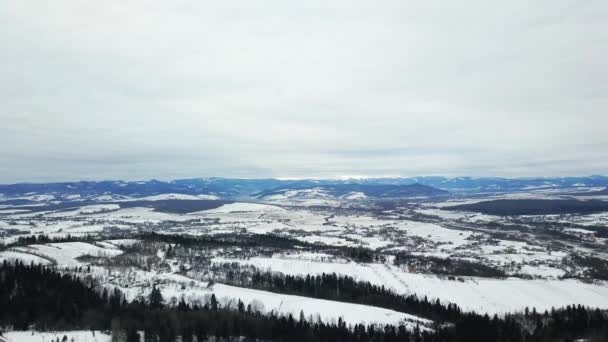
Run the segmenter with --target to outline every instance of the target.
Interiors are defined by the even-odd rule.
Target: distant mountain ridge
[[[342,196],[352,193],[362,193],[369,197],[385,198],[391,197],[435,196],[461,192],[508,192],[526,190],[577,188],[593,188],[608,187],[608,177],[601,176],[583,177],[507,179],[508,178],[436,177],[387,178],[373,178],[338,180],[328,179],[318,180],[314,179],[300,180],[258,179],[201,178],[166,181],[153,180],[145,181],[89,181],[54,183],[27,183],[0,185],[0,194],[9,197],[46,194],[51,195],[88,197],[110,195],[140,197],[171,193],[190,195],[212,194],[222,198],[248,198],[264,196],[287,191],[319,188],[335,196]]]
[[[329,195],[336,197],[346,197],[354,195],[361,194],[366,197],[381,198],[394,198],[440,196],[450,195],[450,192],[429,186],[416,183],[414,184],[402,184],[398,185],[388,184],[366,184],[341,183],[337,184],[295,184],[288,184],[255,194],[255,197],[260,198],[279,195],[299,190],[313,189],[325,192]]]

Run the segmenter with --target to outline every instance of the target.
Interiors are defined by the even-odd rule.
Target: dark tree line
[[[23,236],[18,238],[15,242],[5,245],[0,245],[0,249],[7,249],[11,247],[28,245],[35,244],[57,243],[64,242],[90,242],[102,239],[98,237],[96,238],[92,236],[73,236],[69,234],[65,236],[61,237],[54,237],[52,238],[47,235],[41,234],[39,235]]]
[[[228,271],[226,275],[227,282],[234,285],[287,294],[368,305],[390,309],[443,322],[448,321],[454,321],[461,316],[462,310],[455,304],[443,304],[439,300],[431,301],[426,297],[420,298],[415,295],[404,296],[395,293],[383,285],[379,286],[366,282],[358,281],[352,277],[334,274],[308,275],[304,277],[288,275],[274,272],[261,272],[257,271],[243,276],[240,272]]]
[[[189,248],[197,247],[216,248],[235,247],[263,252],[281,251],[291,249],[321,251],[360,262],[377,262],[386,260],[384,256],[364,247],[332,246],[318,245],[305,242],[278,234],[220,234],[208,236],[169,235],[151,232],[147,233],[127,234],[112,234],[77,236],[51,237],[42,234],[20,237],[13,243],[5,245],[0,245],[0,250],[4,250],[12,247],[38,244],[68,242],[91,242],[113,239],[131,238],[146,241],[161,242]]]
[[[434,274],[439,274],[459,276],[491,277],[496,278],[505,278],[507,275],[503,270],[487,265],[478,262],[474,262],[452,258],[442,258],[430,256],[421,256],[403,253],[398,253],[394,261],[395,265],[401,265],[406,264],[415,267],[418,271],[422,271]]]
[[[477,212],[485,214],[506,216],[521,215],[542,215],[565,214],[588,214],[600,212],[608,210],[608,202],[594,199],[582,201],[574,199],[496,199],[498,200],[485,201],[477,203],[465,204],[458,205],[441,208],[444,210]]]
[[[278,234],[269,233],[267,234],[242,234],[238,235],[230,234],[219,234],[211,236],[200,236],[178,235],[158,234],[153,232],[138,235],[134,237],[146,241],[153,241],[179,245],[185,247],[211,247],[224,248],[228,246],[244,248],[266,248],[281,251],[292,249],[315,251],[321,251],[342,257],[348,258],[358,262],[376,262],[385,260],[385,256],[377,253],[370,249],[362,247],[336,246],[330,246],[313,244],[305,242],[289,237]]]
[[[574,254],[569,258],[564,259],[564,262],[568,265],[579,267],[583,269],[583,276],[587,278],[594,279],[608,280],[608,261],[601,258],[590,256],[583,256]]]
[[[145,233],[134,237],[142,240],[163,242],[172,244],[176,244],[186,247],[224,247],[228,246],[243,247],[270,247],[280,249],[305,248],[313,248],[316,246],[311,244],[288,237],[276,234],[242,234],[238,235],[230,234],[219,234],[211,236],[198,236],[178,235],[158,234],[153,232],[151,233]]]
[[[49,268],[38,265],[25,266],[22,262],[12,266],[4,262],[0,269],[0,325],[5,326],[12,326],[18,329],[26,329],[32,324],[43,330],[54,328],[59,329],[67,329],[71,327],[73,322],[80,322],[86,319],[94,324],[98,317],[86,317],[92,308],[103,306],[115,306],[121,303],[115,303],[118,297],[110,296],[106,292],[101,295],[93,289],[88,287],[75,277],[68,275],[62,275]]]

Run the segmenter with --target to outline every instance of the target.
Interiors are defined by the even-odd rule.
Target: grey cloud
[[[40,2],[25,0],[0,4],[0,124],[0,182],[35,180],[217,176],[262,177],[329,177],[350,174],[375,176],[428,174],[486,176],[608,174],[608,114],[608,76],[603,62],[608,52],[608,5],[602,1],[513,1],[501,4],[484,1],[437,2],[389,1],[374,3],[359,1],[309,1],[296,4],[279,1],[172,1]]]

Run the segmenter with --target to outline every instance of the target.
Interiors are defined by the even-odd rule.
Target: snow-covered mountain
[[[90,181],[55,183],[26,183],[6,185],[0,185],[0,197],[25,204],[43,201],[62,200],[82,201],[87,199],[100,200],[116,200],[164,195],[185,196],[232,199],[239,198],[261,198],[278,195],[297,197],[318,197],[329,196],[333,198],[349,197],[398,198],[441,196],[450,193],[470,193],[491,192],[500,193],[531,190],[590,189],[600,190],[608,186],[608,177],[602,176],[584,177],[508,179],[504,178],[482,178],[460,177],[456,178],[436,177],[390,178],[324,179],[290,180],[272,179],[249,179],[203,178],[168,181],[151,180],[145,181]]]

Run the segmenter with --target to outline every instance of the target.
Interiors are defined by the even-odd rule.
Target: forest
[[[579,214],[590,214],[608,210],[608,203],[600,200],[589,200],[583,201],[572,199],[499,199],[476,203],[457,205],[444,208],[444,210],[477,212],[492,215],[541,215],[564,214],[578,213]]]

